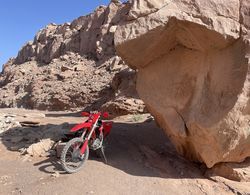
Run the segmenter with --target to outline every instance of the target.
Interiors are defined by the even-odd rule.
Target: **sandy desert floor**
[[[192,194],[250,194],[250,183],[238,182],[231,181],[220,177],[206,178],[204,174],[205,169],[203,165],[189,162],[178,155],[169,140],[157,126],[153,120],[145,120],[149,115],[131,115],[113,119],[114,125],[108,143],[106,150],[106,154],[108,161],[107,165],[99,159],[92,153],[90,153],[90,158],[81,171],[75,174],[67,174],[62,171],[59,160],[55,156],[49,157],[32,157],[11,151],[12,144],[8,142],[4,133],[0,134],[0,195],[11,194],[73,194],[173,194],[177,195]],[[1,109],[0,113],[7,113],[15,115],[18,122],[23,115],[35,117],[40,123],[44,127],[52,125],[59,128],[64,122],[73,123],[81,122],[82,118],[78,117],[79,113],[67,113],[57,112],[49,113],[43,112],[43,116],[37,111],[32,111],[16,109]],[[41,131],[41,128],[36,127],[34,131]]]

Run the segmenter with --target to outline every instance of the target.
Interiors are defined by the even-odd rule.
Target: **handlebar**
[[[82,111],[81,116],[88,117],[93,114],[97,114],[100,113],[100,115],[104,118],[108,118],[109,117],[109,113],[107,112],[102,113],[97,111],[92,111],[88,112],[83,112]]]

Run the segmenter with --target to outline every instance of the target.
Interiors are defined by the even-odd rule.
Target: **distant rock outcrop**
[[[117,27],[117,24],[126,18],[127,10],[128,5],[117,2],[111,2],[108,7],[102,6],[98,7],[92,14],[80,17],[72,22],[60,25],[50,24],[38,32],[33,41],[28,42],[19,52],[17,57],[9,60],[4,66],[2,74],[0,74],[0,107],[21,107],[33,109],[64,110],[81,108],[88,109],[105,109],[115,114],[137,113],[144,111],[144,104],[138,97],[135,91],[135,83],[131,81],[127,83],[120,81],[116,83],[121,71],[135,76],[135,72],[128,68],[120,58],[116,54],[114,46],[114,33]],[[131,90],[124,93],[119,89],[126,87],[120,85],[127,85]],[[112,86],[115,81],[117,86]]]
[[[134,0],[129,15],[130,20],[120,25],[115,33],[115,42],[118,54],[131,67],[137,70],[137,91],[146,104],[148,109],[176,146],[178,152],[190,159],[206,163],[209,168],[220,162],[240,162],[250,155],[250,76],[249,69],[250,47],[250,2],[246,0],[231,0],[227,1],[211,0],[183,0],[171,1],[167,0],[153,1]]]

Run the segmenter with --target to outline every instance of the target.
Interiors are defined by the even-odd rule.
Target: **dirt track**
[[[191,163],[176,154],[175,150],[169,141],[162,132],[155,124],[153,120],[151,121],[141,122],[144,116],[124,116],[126,117],[116,118],[112,133],[109,138],[106,153],[108,160],[108,164],[105,164],[92,154],[82,170],[75,174],[70,175],[63,172],[58,161],[55,157],[46,157],[38,158],[22,156],[19,153],[8,150],[9,146],[4,140],[4,136],[0,135],[1,142],[0,147],[1,158],[0,159],[0,194],[104,194],[203,194],[250,194],[250,187],[249,183],[240,183],[234,182],[218,177],[214,178],[217,182],[208,179],[203,176],[203,170],[200,164]],[[82,120],[72,114],[55,113],[49,115],[45,118],[40,118],[44,126],[46,122],[55,125],[71,121],[76,122]],[[15,110],[5,110],[0,111],[15,113],[21,111]]]

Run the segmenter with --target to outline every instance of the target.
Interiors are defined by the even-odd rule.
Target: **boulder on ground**
[[[31,155],[29,156],[40,157],[44,155],[52,149],[52,147],[55,143],[54,141],[49,138],[48,139],[44,139],[40,141],[29,146],[26,151],[27,151],[27,154]]]
[[[115,33],[115,44],[118,53],[129,66],[137,70],[137,91],[156,120],[173,142],[178,152],[191,160],[204,162],[209,168],[220,162],[241,162],[250,155],[250,74],[249,69],[250,47],[250,29],[249,25],[250,11],[250,3],[246,0],[241,1],[235,0],[224,1],[212,0],[179,0],[177,1],[166,1],[163,6],[156,6],[154,11],[136,18],[135,20],[126,22],[119,25]],[[134,0],[132,6],[137,6],[137,10],[145,10],[145,5],[152,11],[152,6],[146,3],[139,4]]]

